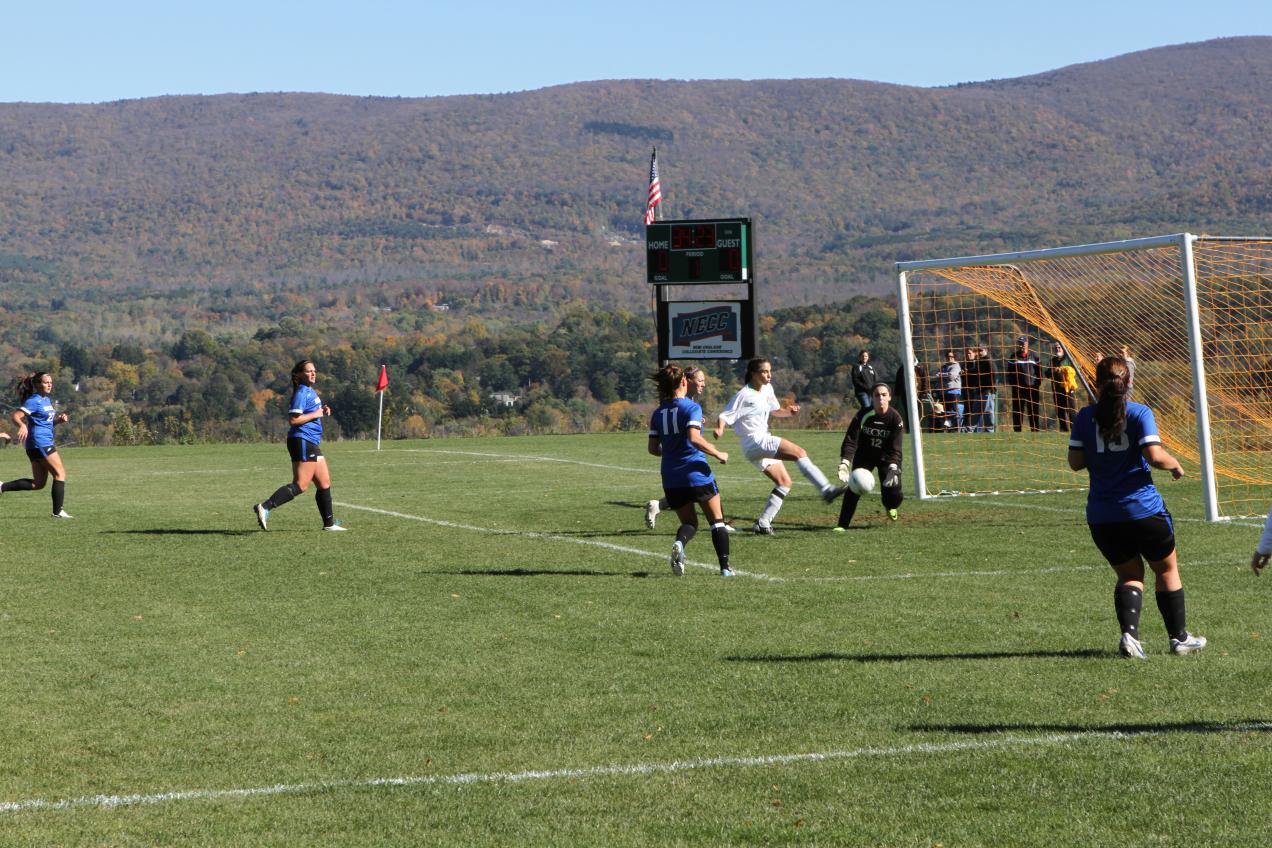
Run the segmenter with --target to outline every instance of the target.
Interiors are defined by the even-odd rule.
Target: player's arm
[[[885,464],[899,467],[902,455],[903,429],[903,424],[898,420],[886,445],[883,453],[883,457]]]
[[[1153,467],[1170,473],[1175,480],[1183,476],[1183,471],[1178,461],[1159,444],[1154,443],[1146,445],[1142,448],[1142,454],[1147,462]]]
[[[699,428],[691,426],[687,431],[687,436],[691,444],[704,453],[717,459],[723,464],[727,463],[728,457],[728,453],[719,449],[714,445],[709,442],[703,437]]]
[[[770,416],[774,418],[789,418],[798,414],[802,408],[798,403],[793,403],[787,407],[780,407],[770,412]]]
[[[1070,445],[1067,456],[1068,464],[1071,470],[1075,472],[1085,469],[1087,466],[1085,455],[1083,448]]]
[[[662,454],[660,439],[656,435],[650,434],[648,438],[648,443],[647,445],[648,453],[654,456],[661,456]]]
[[[864,411],[859,411],[850,422],[841,443],[840,456],[842,461],[851,461],[855,454],[857,442],[859,436],[862,416]],[[866,410],[871,409],[868,406]]]

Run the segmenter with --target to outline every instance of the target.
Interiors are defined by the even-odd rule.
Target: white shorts
[[[780,446],[781,438],[771,433],[756,437],[746,437],[741,440],[741,445],[744,455],[749,462],[762,472],[769,466],[780,461],[775,458]]]

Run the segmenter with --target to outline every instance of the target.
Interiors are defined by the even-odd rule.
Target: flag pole
[[[381,450],[381,434],[383,410],[384,391],[382,389],[379,393],[379,410],[377,426],[377,451]]]

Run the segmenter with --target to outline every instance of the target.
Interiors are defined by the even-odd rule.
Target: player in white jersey
[[[772,523],[792,485],[792,481],[783,461],[794,461],[800,471],[817,489],[827,504],[842,495],[846,487],[834,487],[799,445],[769,432],[768,422],[770,417],[781,418],[791,417],[801,411],[798,403],[784,409],[777,400],[772,387],[772,365],[768,359],[756,358],[748,362],[744,385],[719,415],[713,436],[718,440],[727,425],[732,425],[739,438],[746,459],[775,483],[764,509],[753,526],[754,532],[761,535],[773,535]]]

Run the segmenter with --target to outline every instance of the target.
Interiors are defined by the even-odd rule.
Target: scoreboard
[[[746,218],[664,221],[646,226],[647,262],[647,282],[651,284],[700,284],[749,282],[751,278],[751,220]]]

